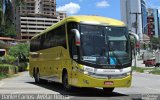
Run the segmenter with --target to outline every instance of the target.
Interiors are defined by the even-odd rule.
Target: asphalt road
[[[160,95],[159,96],[156,94],[160,94],[160,80],[160,76],[156,75],[147,74],[143,74],[134,72],[133,74],[132,85],[130,88],[116,88],[112,94],[104,94],[102,89],[84,88],[78,88],[76,92],[75,90],[74,93],[68,93],[64,91],[62,85],[57,83],[51,82],[43,84],[36,84],[34,83],[34,79],[29,76],[28,72],[22,72],[16,77],[8,78],[0,81],[0,99],[4,99],[6,98],[5,94],[50,94],[48,95],[53,94],[59,96],[65,97],[65,99],[74,100],[140,100],[146,98],[146,99],[149,98],[148,100],[152,99],[156,100],[160,100]],[[2,96],[3,93],[3,98]],[[5,99],[8,100],[10,99]]]

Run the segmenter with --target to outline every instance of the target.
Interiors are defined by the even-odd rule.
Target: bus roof
[[[73,22],[82,23],[80,22],[85,23],[93,23],[98,24],[99,22],[100,25],[113,26],[120,26],[121,27],[126,25],[121,21],[110,18],[103,17],[99,16],[90,16],[80,15],[78,16],[72,16],[68,17],[57,23],[49,27],[45,30],[39,34],[38,34],[31,39],[33,39],[39,36],[40,35],[45,33],[61,25],[62,25],[67,22]]]

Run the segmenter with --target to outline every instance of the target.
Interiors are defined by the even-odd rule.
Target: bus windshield
[[[127,31],[125,27],[115,27],[107,26],[90,25],[86,25],[82,24],[81,26],[80,24],[81,43],[81,60],[85,62],[101,65],[112,64],[116,64],[114,65],[121,64],[130,63],[131,60],[130,47],[127,35]]]

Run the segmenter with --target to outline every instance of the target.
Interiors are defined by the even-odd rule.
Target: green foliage
[[[5,25],[5,32],[4,36],[11,37],[13,38],[16,37],[16,33],[15,28],[13,25],[7,25],[9,24]]]
[[[10,0],[0,0],[0,36],[11,37],[13,38],[16,37],[16,33],[15,28],[13,25],[13,18],[14,20],[13,16],[13,12],[12,5]],[[3,7],[4,3],[6,8],[5,11],[4,13],[3,11]],[[8,3],[5,3],[6,2]]]
[[[146,71],[151,74],[153,74],[160,75],[160,69],[156,68],[144,68],[136,67],[132,67],[132,70],[137,72],[144,73]]]
[[[0,64],[0,73],[3,74],[14,74],[18,72],[18,67],[13,65],[5,64]]]
[[[144,68],[136,67],[132,67],[132,71],[133,70],[137,72],[143,73],[145,69]]]
[[[12,38],[16,37],[16,33],[15,28],[12,24],[4,24],[6,25],[1,25],[0,28],[0,36],[8,37],[12,37]]]
[[[148,73],[159,75],[160,75],[160,69],[154,68],[156,69],[154,69]]]
[[[11,64],[15,62],[16,60],[17,59],[13,56],[7,55],[4,57],[5,62],[9,64]]]
[[[160,36],[159,38],[155,37],[152,37],[151,40],[151,42],[149,46],[152,47],[154,49],[160,48]],[[151,45],[152,45],[153,46],[151,46]]]
[[[26,62],[29,55],[29,44],[25,43],[20,43],[22,44],[17,44],[17,45],[10,48],[9,51],[9,55],[13,56],[17,58],[18,56],[19,61],[22,62]]]
[[[0,80],[8,77],[8,74],[0,73]]]
[[[17,68],[19,68],[19,72],[26,71],[27,69],[27,62],[22,62],[24,63],[19,63],[19,67]]]
[[[14,76],[12,75],[18,72],[18,67],[13,65],[5,64],[0,64],[0,80],[4,78],[11,77],[9,76]]]

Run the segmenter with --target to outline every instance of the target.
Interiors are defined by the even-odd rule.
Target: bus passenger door
[[[70,59],[72,59],[71,62],[71,68],[72,66],[71,71],[72,75],[71,73],[72,77],[71,75],[72,80],[72,84],[76,84],[77,83],[78,73],[77,75],[77,70],[76,70],[78,66],[77,67],[78,53],[78,49],[79,47],[75,45],[75,40],[73,37],[72,41],[71,54],[70,54],[72,58]]]

